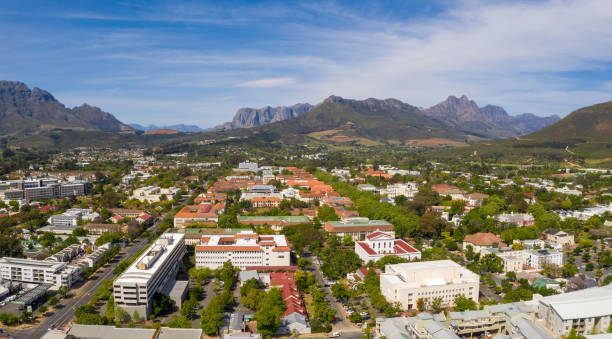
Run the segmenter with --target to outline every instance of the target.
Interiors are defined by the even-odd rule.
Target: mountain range
[[[560,120],[559,116],[555,115],[545,117],[541,117],[527,113],[515,116],[509,115],[502,107],[491,105],[480,107],[473,101],[464,95],[459,98],[450,95],[445,101],[431,107],[421,110],[424,114],[437,120],[450,127],[458,129],[465,132],[493,139],[501,139],[515,137],[531,133]]]
[[[211,129],[203,129],[196,125],[189,125],[181,124],[169,125],[159,126],[151,124],[144,126],[136,123],[132,123],[128,125],[137,130],[148,132],[156,130],[175,130],[181,132],[189,132],[194,133],[206,131]]]
[[[223,124],[213,128],[213,130],[229,130],[241,128],[248,128],[260,126],[267,124],[294,118],[300,116],[315,107],[307,103],[305,104],[300,103],[287,107],[283,106],[275,107],[268,106],[259,109],[249,108],[240,108],[236,113],[232,121]]]
[[[502,107],[491,105],[481,107],[464,95],[459,98],[450,95],[445,101],[426,109],[418,109],[421,113],[438,121],[448,127],[462,131],[468,134],[490,139],[500,139],[520,136],[536,131],[561,119],[556,115],[541,117],[528,113],[515,116],[509,115]],[[242,108],[238,110],[232,121],[215,127],[214,130],[230,130],[240,128],[250,128],[294,118],[306,113],[316,107],[309,104],[298,104],[288,107],[266,107],[258,109],[250,108]],[[385,99],[389,102],[394,100],[400,103],[397,99]],[[371,102],[377,99],[367,99]]]
[[[57,129],[67,129],[115,132],[134,131],[131,127],[122,123],[111,114],[103,111],[99,108],[85,104],[72,108],[66,107],[48,92],[38,88],[29,89],[23,82],[9,81],[0,81],[0,135],[12,135],[36,133],[42,130]]]

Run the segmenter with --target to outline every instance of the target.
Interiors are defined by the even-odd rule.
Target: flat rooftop
[[[184,239],[184,234],[176,233],[165,233],[159,238],[139,257],[129,266],[127,270],[116,279],[115,282],[120,283],[145,283],[157,272],[173,251],[181,239]],[[145,258],[149,256],[152,251],[157,250],[161,247],[161,243],[162,237],[169,238],[173,240],[166,246],[164,251],[157,257],[152,265],[145,269],[138,268],[138,266]]]

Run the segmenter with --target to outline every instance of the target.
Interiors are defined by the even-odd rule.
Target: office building
[[[165,233],[159,237],[151,247],[133,262],[131,266],[115,280],[113,294],[114,292],[115,305],[122,308],[130,315],[135,311],[142,317],[148,318],[151,312],[153,296],[157,293],[168,289],[170,284],[174,285],[176,275],[182,263],[182,259],[185,252],[184,235],[177,233]]]
[[[436,298],[442,298],[442,306],[452,306],[456,295],[460,294],[478,303],[479,285],[479,275],[474,273],[450,260],[434,261],[409,263],[405,263],[385,266],[385,273],[380,275],[380,287],[382,295],[390,302],[399,302],[404,309],[415,309],[418,300],[422,299],[430,303]]]
[[[201,243],[195,247],[196,263],[196,267],[207,267],[213,269],[220,267],[228,260],[235,266],[244,269],[248,266],[290,266],[290,248],[284,235],[259,235],[251,231],[243,231],[230,236],[220,235],[203,236]]]

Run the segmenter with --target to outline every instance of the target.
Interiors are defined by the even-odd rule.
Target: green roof
[[[392,226],[392,224],[385,220],[371,220],[363,218],[357,218],[353,219],[349,219],[342,221],[329,221],[328,223],[335,228],[340,227],[347,227],[370,226]]]
[[[278,221],[288,223],[307,223],[311,221],[305,216],[241,216],[243,215],[237,217],[239,222],[243,221],[246,222],[253,222]]]

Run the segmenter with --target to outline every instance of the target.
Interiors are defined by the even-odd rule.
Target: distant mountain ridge
[[[56,128],[112,132],[134,131],[131,127],[122,123],[111,114],[103,111],[97,107],[85,104],[72,108],[67,108],[48,92],[38,88],[31,89],[22,82],[12,81],[0,81],[0,135],[29,134]]]
[[[180,124],[169,125],[159,126],[151,124],[144,126],[136,123],[132,123],[128,125],[137,130],[141,130],[142,131],[147,132],[155,130],[174,130],[182,132],[189,132],[194,133],[206,131],[211,129],[203,129],[196,125],[192,125]]]
[[[402,144],[420,145],[424,142],[433,143],[437,146],[462,145],[473,141],[471,135],[448,126],[423,114],[419,108],[394,99],[378,99],[354,100],[332,95],[305,113],[297,117],[253,128],[253,133],[267,135],[276,140],[292,140],[300,142],[312,139],[326,142],[355,144],[359,145]]]
[[[480,108],[475,102],[464,95],[459,98],[450,95],[445,101],[421,111],[425,114],[451,127],[470,133],[481,135],[488,138],[499,139],[515,137],[531,133],[560,120],[557,115],[542,117],[527,113],[515,116],[510,116],[501,106],[489,105]]]
[[[612,142],[612,101],[602,103],[578,109],[572,112],[554,124],[547,126],[536,132],[525,136],[520,139],[531,140],[539,140],[561,142],[581,141],[591,143],[608,143]]]
[[[240,108],[236,113],[232,121],[215,127],[213,130],[230,130],[240,128],[248,128],[260,126],[297,117],[311,110],[314,106],[307,103],[299,103],[289,107],[283,106],[275,107],[267,106],[259,109],[249,108]]]

